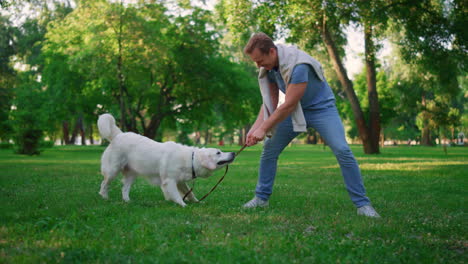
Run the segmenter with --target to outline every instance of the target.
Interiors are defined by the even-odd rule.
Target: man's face
[[[267,70],[270,70],[277,66],[277,51],[275,48],[271,48],[268,54],[265,54],[261,52],[258,48],[255,48],[251,54],[248,54],[251,58],[256,64],[258,68],[263,67]]]

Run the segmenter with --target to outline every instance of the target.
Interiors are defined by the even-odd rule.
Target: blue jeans
[[[356,160],[346,141],[343,126],[337,110],[335,106],[324,109],[312,111],[304,111],[307,127],[312,127],[319,133],[333,152],[340,166],[345,185],[351,199],[355,206],[359,207],[370,204],[370,200],[366,195],[360,171]],[[278,157],[282,151],[299,133],[293,131],[291,117],[289,117],[278,124],[272,138],[266,138],[261,156],[258,182],[256,188],[256,196],[267,201],[272,193],[274,181],[276,174]]]

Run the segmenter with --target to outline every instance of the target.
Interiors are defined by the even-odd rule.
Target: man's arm
[[[286,92],[285,98],[285,102],[274,111],[273,114],[258,127],[251,136],[255,142],[255,143],[261,140],[265,137],[266,132],[285,119],[289,115],[294,111],[298,103],[304,94],[307,87],[307,82],[302,82],[304,83],[289,84]]]
[[[246,139],[246,145],[249,146],[255,145],[257,143],[253,138],[252,136],[255,131],[258,127],[260,127],[264,120],[264,115],[263,104],[262,104],[256,120],[254,124],[252,126],[247,134]]]
[[[256,120],[254,124],[249,131],[247,135],[246,145],[249,146],[255,145],[257,142],[252,136],[255,131],[261,126],[264,121],[264,108],[263,110],[264,105],[262,104]],[[269,83],[270,95],[271,100],[273,107],[273,111],[275,111],[277,107],[279,99],[279,90],[276,83]]]

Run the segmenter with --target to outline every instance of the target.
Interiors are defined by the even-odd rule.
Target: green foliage
[[[402,134],[410,134],[416,127],[420,132],[425,130],[433,136],[447,137],[449,134],[447,130],[452,130],[459,126],[463,116],[464,110],[463,105],[467,103],[460,88],[463,88],[463,77],[456,77],[460,74],[456,72],[449,73],[454,81],[447,83],[443,82],[439,75],[435,74],[428,70],[426,66],[418,62],[408,63],[400,59],[395,59],[392,64],[390,80],[395,84],[393,90],[398,103],[394,109],[396,118],[401,124],[395,123],[394,127],[399,128]],[[453,82],[460,84],[456,89],[452,89]]]
[[[20,154],[32,155],[36,155],[40,153],[40,145],[44,135],[43,133],[45,125],[46,115],[45,117],[44,104],[45,98],[41,85],[33,79],[38,77],[27,72],[26,73],[21,74],[21,83],[15,90],[15,96],[14,105],[16,109],[11,113],[12,119],[12,126],[14,130],[14,139],[16,152]]]
[[[46,88],[45,92],[46,98],[44,110],[49,117],[47,129],[48,134],[53,134],[61,125],[63,121],[69,120],[83,113],[86,113],[88,119],[92,119],[94,123],[96,107],[98,103],[105,102],[103,98],[102,94],[92,92],[90,87],[94,86],[94,82],[85,83],[86,77],[71,69],[68,65],[64,64],[66,57],[62,55],[53,53],[46,51],[43,55],[45,59],[44,65],[44,69],[42,73],[42,83]]]
[[[466,51],[468,42],[466,30],[467,19],[466,15],[466,3],[457,0],[455,1],[412,1],[414,8],[407,8],[395,9],[394,17],[398,24],[396,26],[396,32],[400,32],[403,36],[399,41],[402,53],[404,59],[423,65],[433,74],[439,75],[442,82],[446,82],[447,88],[454,87],[452,75],[453,71],[457,69],[462,69],[466,72],[467,55]]]
[[[466,31],[461,24],[466,25],[466,8],[462,1],[359,1],[281,1],[223,0],[217,9],[230,30],[237,33],[237,38],[244,42],[247,32],[262,30],[276,38],[286,36],[288,41],[298,44],[315,55],[328,52],[323,48],[322,31],[325,22],[330,31],[339,55],[344,56],[344,48],[346,41],[344,29],[348,26],[372,27],[373,33],[372,39],[376,43],[367,56],[373,56],[382,47],[377,42],[388,35],[396,34],[401,37],[395,39],[402,52],[397,55],[419,67],[402,74],[398,69],[399,62],[391,69],[397,72],[388,80],[379,73],[377,86],[382,127],[387,128],[392,135],[399,138],[409,135],[414,136],[418,129],[415,124],[416,116],[425,109],[415,104],[428,92],[431,97],[451,94],[454,98],[461,93],[456,77],[466,75]],[[351,134],[357,135],[357,130],[352,111],[348,101],[340,96],[339,91],[334,92],[338,94],[337,105],[346,121],[352,125]],[[356,81],[355,85],[363,112],[368,113],[367,82],[364,73]],[[319,59],[327,68],[326,59]],[[458,105],[461,100],[450,103]],[[340,87],[337,82],[333,87]],[[401,89],[405,87],[411,91]],[[400,77],[393,78],[396,74]],[[437,118],[442,122],[442,118]]]
[[[203,203],[191,204],[184,208],[165,200],[161,190],[142,179],[137,179],[130,193],[131,200],[128,204],[121,200],[121,181],[116,179],[110,187],[110,200],[104,200],[97,194],[102,177],[99,173],[99,161],[104,147],[58,147],[45,152],[39,157],[19,157],[6,150],[0,150],[1,222],[0,237],[9,243],[0,243],[0,263],[128,263],[409,263],[466,263],[466,257],[466,192],[467,148],[453,148],[447,156],[435,148],[411,147],[387,147],[380,156],[365,156],[359,146],[352,146],[352,150],[359,162],[369,197],[382,219],[369,219],[356,215],[356,211],[343,185],[343,180],[334,155],[320,146],[293,146],[285,148],[280,159],[274,194],[267,209],[244,210],[240,207],[253,196],[258,172],[259,146],[245,149],[230,167],[226,178]],[[209,191],[222,175],[221,170],[210,178],[197,180],[194,193],[199,197]],[[223,151],[237,151],[239,147],[233,148],[224,147]]]
[[[50,24],[45,47],[49,62],[44,78],[52,86],[58,86],[54,76],[65,76],[58,84],[65,83],[71,88],[57,87],[57,91],[72,89],[83,96],[78,101],[72,96],[73,103],[82,102],[81,107],[89,113],[113,112],[117,119],[122,119],[121,113],[129,113],[123,129],[137,131],[153,138],[164,131],[158,128],[164,123],[175,129],[176,122],[183,121],[190,124],[192,130],[204,125],[214,125],[215,116],[220,116],[219,120],[225,127],[233,128],[250,120],[251,112],[239,110],[249,110],[254,103],[258,103],[259,95],[253,96],[248,92],[256,88],[255,79],[245,71],[245,67],[232,62],[229,58],[221,55],[218,40],[220,34],[210,29],[211,13],[203,9],[182,5],[188,10],[187,15],[172,16],[166,13],[166,9],[161,3],[140,4],[123,6],[102,1],[84,2],[63,20],[59,20]],[[65,75],[56,72],[53,61],[57,61],[56,68],[60,67],[60,61],[65,61],[68,66],[61,70],[70,73]]]
[[[466,7],[463,1],[426,0],[422,1],[329,1],[277,0],[271,1],[221,0],[216,8],[216,14],[194,7],[189,0],[177,1],[177,5],[171,5],[162,0],[124,2],[116,1],[78,1],[74,10],[68,1],[49,0],[7,1],[11,17],[0,17],[0,140],[7,141],[14,135],[11,124],[15,85],[31,87],[30,79],[16,76],[13,65],[20,66],[41,78],[42,116],[49,116],[38,121],[47,136],[54,138],[59,134],[62,123],[82,118],[87,127],[94,126],[97,115],[110,111],[118,119],[123,119],[123,128],[160,139],[169,132],[179,135],[181,141],[188,142],[186,136],[194,131],[207,131],[221,137],[254,120],[261,100],[252,63],[246,63],[241,51],[251,32],[263,31],[277,39],[283,38],[300,46],[317,58],[324,66],[327,78],[337,97],[337,105],[346,123],[351,124],[355,133],[354,117],[349,101],[344,95],[322,39],[323,23],[327,26],[340,56],[345,56],[344,47],[347,41],[344,29],[348,26],[364,27],[371,24],[374,30],[375,52],[380,48],[378,41],[387,36],[400,47],[395,57],[402,58],[404,62],[393,62],[387,70],[386,76],[377,76],[382,125],[386,136],[397,139],[414,138],[423,130],[445,135],[466,129],[466,38]],[[368,109],[365,78],[361,76],[356,85],[364,112]],[[19,26],[13,26],[12,21],[22,16],[27,18]],[[20,10],[31,10],[25,14]]]
[[[9,3],[9,0],[0,0],[0,6],[1,8],[5,8],[9,7],[11,3]]]
[[[395,111],[399,102],[397,93],[395,87],[397,85],[396,81],[389,80],[385,71],[381,70],[377,73],[377,91],[379,99],[380,115],[381,124],[384,129],[394,120],[399,117],[399,114],[396,114]],[[365,114],[369,111],[369,102],[367,94],[367,89],[366,70],[364,69],[360,74],[355,76],[354,85],[357,95],[361,104],[362,109]],[[352,127],[354,128],[350,131],[357,131],[353,122]]]
[[[8,142],[0,142],[0,149],[10,149],[14,147],[14,145]]]
[[[419,114],[417,118],[417,124],[421,129],[423,125],[423,119],[429,120],[429,128],[437,131],[437,130],[441,129],[444,135],[447,136],[447,129],[457,127],[460,123],[461,115],[459,109],[452,107],[452,101],[450,96],[442,96],[438,95],[434,98],[426,101],[426,105],[423,106],[425,111]]]
[[[0,140],[6,140],[10,139],[13,131],[8,121],[12,98],[13,96],[13,90],[15,73],[9,62],[10,58],[15,52],[14,42],[16,30],[11,24],[6,17],[0,16]]]
[[[417,114],[417,123],[419,128],[430,133],[436,133],[440,132],[442,137],[446,137],[449,129],[452,130],[459,125],[462,117],[464,100],[460,88],[463,86],[459,84],[460,76],[466,76],[466,69],[467,55],[466,50],[467,36],[462,24],[466,26],[466,15],[462,19],[461,14],[466,12],[466,6],[459,1],[416,1],[416,8],[409,10],[401,10],[394,16],[397,22],[396,29],[398,30],[401,24],[404,28],[394,35],[394,39],[399,42],[400,57],[412,67],[411,75],[401,74],[418,89],[415,94],[419,97],[417,108],[421,111]]]
[[[47,87],[42,86],[41,79],[43,76],[42,72],[45,64],[42,52],[42,44],[46,30],[46,25],[59,15],[70,11],[64,6],[58,3],[52,11],[48,8],[40,9],[40,5],[35,5],[31,12],[38,11],[37,16],[26,17],[24,23],[13,31],[14,37],[11,42],[14,46],[14,55],[7,58],[11,67],[15,62],[22,69],[18,71],[14,86],[11,82],[11,87],[17,86],[11,95],[14,100],[14,109],[11,113],[11,117],[15,132],[15,142],[18,148],[18,153],[27,154],[38,154],[41,148],[40,143],[46,128],[49,135],[56,133],[55,118],[60,118],[60,114],[55,112],[48,99],[57,99],[63,106],[63,98],[47,97]],[[18,2],[16,8],[26,5],[30,6],[31,3]]]

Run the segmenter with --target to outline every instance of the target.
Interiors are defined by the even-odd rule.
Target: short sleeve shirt
[[[294,67],[289,84],[295,84],[307,82],[307,88],[301,100],[300,99],[303,110],[317,110],[334,106],[335,102],[334,94],[326,81],[321,81],[318,77],[314,69],[309,64],[299,64]],[[284,93],[286,93],[286,86],[278,68],[268,71],[268,78],[271,83],[276,83],[279,89]]]

